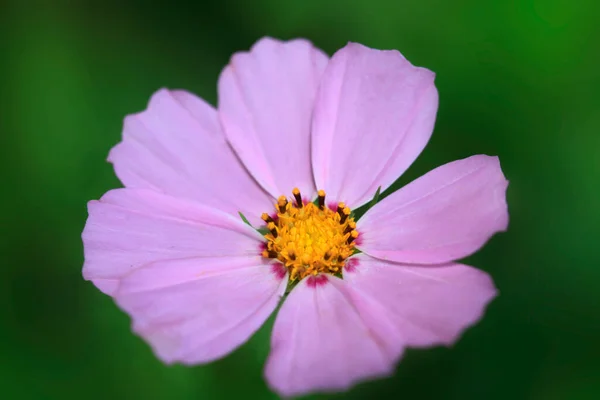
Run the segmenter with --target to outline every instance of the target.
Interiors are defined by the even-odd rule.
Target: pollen
[[[271,215],[263,213],[262,218],[266,225],[268,232],[264,235],[267,241],[267,247],[262,253],[262,257],[279,260],[288,269],[290,281],[300,280],[307,276],[327,273],[340,276],[347,259],[353,254],[355,242],[359,235],[350,208],[341,202],[331,208],[325,206],[325,194],[324,190],[319,190],[315,203],[309,202],[304,203],[299,188],[294,188],[292,192],[293,196],[289,200],[284,196],[279,197],[275,206],[276,213]]]

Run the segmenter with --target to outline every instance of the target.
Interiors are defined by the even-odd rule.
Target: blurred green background
[[[600,28],[600,5],[592,0],[528,0],[282,1],[278,0],[170,2],[120,1],[5,1],[0,2],[0,95],[1,183],[0,376],[3,398],[14,399],[181,399],[276,398],[262,381],[262,368],[268,349],[270,322],[246,345],[221,361],[194,368],[162,366],[142,340],[130,333],[129,320],[109,299],[81,278],[82,248],[80,237],[86,218],[86,202],[120,185],[106,159],[109,149],[119,141],[124,115],[142,110],[151,94],[161,87],[188,89],[215,104],[217,76],[234,51],[244,50],[264,34],[280,38],[306,37],[330,54],[352,40],[375,48],[398,48],[410,61],[436,71],[441,104],[435,134],[423,154],[395,186],[402,185],[438,165],[476,153],[498,154],[510,183],[508,198],[511,217],[510,231],[495,238],[467,262],[490,272],[502,292],[480,324],[468,331],[453,349],[409,350],[393,378],[360,385],[348,393],[315,398],[492,399],[600,399]]]

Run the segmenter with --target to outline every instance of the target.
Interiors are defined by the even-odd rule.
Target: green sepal
[[[269,230],[265,227],[263,227],[257,228],[251,225],[251,224],[242,212],[238,212],[243,222],[257,231],[262,235],[264,236],[269,233]]]
[[[240,216],[243,222],[252,227],[253,227],[246,217],[244,215],[242,212],[238,212],[238,213]]]
[[[371,208],[378,202],[380,194],[381,188],[381,186],[379,186],[373,198],[369,204],[367,210]]]
[[[296,279],[294,280],[293,281],[288,279],[288,283],[286,288],[285,295],[287,296],[300,281],[301,280]]]

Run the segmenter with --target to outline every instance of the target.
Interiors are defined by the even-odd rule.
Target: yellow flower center
[[[299,191],[296,187],[293,191],[294,198],[291,202],[284,196],[280,196],[275,206],[277,214],[272,217],[266,213],[262,213],[262,219],[267,223],[268,233],[264,235],[267,240],[267,247],[262,254],[265,258],[278,259],[289,271],[291,281],[298,280],[310,275],[316,275],[320,273],[341,274],[345,262],[353,252],[355,244],[355,240],[358,236],[354,219],[350,216],[351,210],[342,203],[338,203],[333,210],[325,205],[325,193],[322,189],[318,193],[318,204],[310,203],[304,203]]]

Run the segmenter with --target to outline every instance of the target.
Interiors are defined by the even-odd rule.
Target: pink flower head
[[[158,357],[166,363],[202,364],[223,357],[247,341],[275,309],[286,291],[290,290],[277,316],[264,376],[272,389],[285,397],[315,392],[345,390],[360,381],[391,375],[405,348],[449,345],[482,316],[484,309],[497,292],[489,275],[455,261],[476,252],[492,235],[507,228],[506,182],[497,157],[478,155],[441,166],[383,199],[356,221],[352,210],[371,201],[378,189],[384,190],[415,161],[431,136],[439,101],[432,71],[414,66],[397,51],[378,51],[352,42],[329,57],[303,39],[283,42],[267,38],[256,43],[249,52],[236,53],[220,76],[218,110],[186,91],[160,90],[152,97],[146,111],[125,118],[123,139],[108,156],[125,188],[109,191],[98,201],[91,201],[83,239],[85,250],[83,274],[133,318],[133,330],[150,344]],[[241,220],[240,212],[255,228]]]

